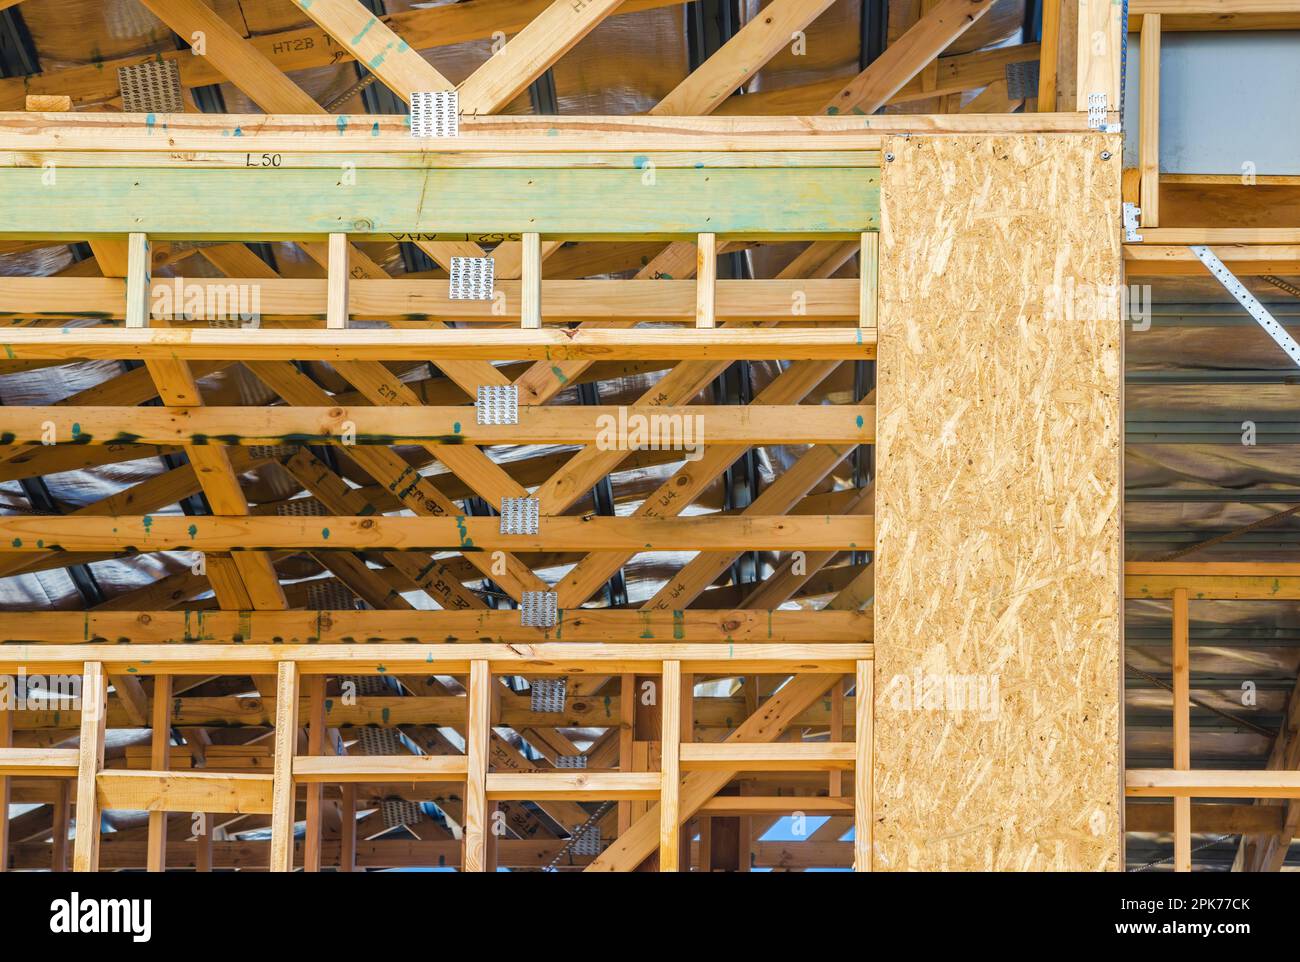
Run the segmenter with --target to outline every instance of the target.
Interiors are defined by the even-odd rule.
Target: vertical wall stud
[[[153,700],[151,708],[151,770],[166,771],[170,763],[170,740],[171,736],[170,719],[172,680],[170,675],[155,675],[154,679]],[[148,821],[147,870],[151,872],[164,872],[166,867],[167,825],[168,813],[164,811],[150,811]]]
[[[1148,13],[1143,15],[1140,38],[1139,105],[1139,150],[1141,223],[1143,227],[1159,227],[1159,139],[1161,14]]]
[[[107,687],[107,679],[101,662],[86,662],[83,669],[82,703],[77,784],[76,821],[73,861],[73,870],[79,872],[97,872],[99,865],[100,815],[97,788],[97,777],[104,763]]]
[[[716,324],[716,294],[717,254],[716,233],[700,233],[697,240],[696,299],[696,328],[714,328]]]
[[[1185,771],[1190,770],[1190,669],[1188,589],[1176,588],[1173,593],[1172,606],[1173,611],[1172,642],[1174,761],[1174,770]],[[1175,872],[1191,872],[1191,798],[1185,797],[1174,797]]]
[[[130,233],[128,241],[128,267],[127,272],[125,326],[129,328],[140,328],[147,327],[149,323],[149,304],[151,289],[151,246],[147,235],[143,233]],[[179,312],[179,305],[175,305],[174,310]]]
[[[350,267],[349,258],[350,247],[346,233],[330,233],[328,245],[328,268],[327,329],[343,329],[348,327],[348,312]]]
[[[680,662],[675,660],[663,661],[662,681],[660,686],[661,718],[661,772],[659,869],[662,873],[679,871],[680,853],[680,764],[682,676]]]
[[[542,268],[540,233],[526,232],[522,238],[521,309],[521,327],[528,329],[539,329],[541,325]]]
[[[273,762],[273,785],[270,872],[289,872],[293,871],[295,811],[295,793],[292,769],[298,734],[299,673],[296,662],[282,661],[278,667],[276,694],[276,723]]]
[[[873,809],[874,803],[873,752],[874,679],[872,661],[861,660],[856,663],[855,692],[855,747],[854,796],[855,815],[854,820],[854,871],[867,872],[872,870],[873,834],[874,824]]]
[[[879,234],[874,232],[863,232],[860,239],[860,255],[859,259],[860,283],[859,328],[877,328],[878,310],[878,282]]]
[[[469,691],[466,747],[467,761],[467,780],[465,796],[464,845],[463,872],[483,872],[487,866],[486,833],[492,829],[487,823],[486,783],[490,729],[491,693],[492,678],[487,660],[473,660],[471,664]]]

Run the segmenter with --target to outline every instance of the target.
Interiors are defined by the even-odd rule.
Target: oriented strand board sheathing
[[[876,601],[876,870],[1116,870],[1120,867],[1121,433],[1121,323],[1118,303],[1101,296],[1121,285],[1119,142],[1114,135],[895,138],[885,147],[880,268]]]

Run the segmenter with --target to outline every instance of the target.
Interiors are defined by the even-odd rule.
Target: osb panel
[[[1120,863],[1121,321],[1115,300],[1092,295],[1115,290],[1121,279],[1119,138],[1102,135],[892,138],[884,150],[880,271],[876,599],[876,870],[1118,870]]]

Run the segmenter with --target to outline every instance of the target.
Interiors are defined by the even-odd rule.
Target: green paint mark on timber
[[[382,721],[387,725],[390,719],[390,708],[384,708],[381,713]]]
[[[567,384],[569,380],[558,365],[552,365],[551,370],[553,374],[561,384]]]
[[[649,160],[645,155],[638,155],[633,158],[633,165],[638,169],[644,169]]]
[[[195,537],[197,534],[197,524],[191,524],[188,529],[188,532],[191,538]]]
[[[153,521],[152,517],[149,515],[145,515],[142,520],[142,522],[146,535],[150,535]]]
[[[326,540],[328,540],[330,536],[330,529],[327,527],[322,528],[322,537]]]
[[[453,432],[458,435],[461,433],[461,423],[456,421],[453,425]]]
[[[380,136],[380,131],[379,122],[372,123],[371,136],[376,137]]]
[[[456,516],[455,521],[457,526],[460,543],[461,548],[470,548],[474,547],[473,541],[469,538],[464,516]]]
[[[146,117],[146,129],[149,134],[152,134],[156,123],[156,117],[154,113],[148,113]]]
[[[612,717],[612,713],[611,708],[612,704],[612,700],[611,696],[607,695],[604,698],[604,705],[606,717],[608,718]]]
[[[836,116],[839,112],[837,107],[832,106],[827,108],[826,113],[831,116]]]
[[[859,414],[856,419],[856,424],[858,428],[862,428],[864,425],[864,418]]]
[[[326,698],[324,702],[324,708],[327,715],[332,711],[333,699]]]
[[[371,17],[358,34],[352,38],[352,44],[354,45],[358,44],[375,25],[378,22],[376,18]]]
[[[377,673],[386,674],[387,670],[385,666],[381,664],[376,666]]]
[[[342,135],[346,132],[348,125],[348,119],[346,115],[340,115],[336,121],[336,126],[340,135]]]
[[[674,640],[680,641],[684,639],[685,634],[684,629],[684,612],[680,610],[673,610],[673,634]]]
[[[75,440],[81,433],[81,427],[79,423],[74,423],[71,430],[72,436]]]
[[[1280,591],[1280,580],[1276,578],[1273,581],[1271,588],[1271,593],[1276,594]]]
[[[23,543],[21,538],[15,537],[12,541],[12,547],[17,548],[22,547]]]
[[[233,137],[242,137],[243,135],[242,128],[238,126],[233,131]]]

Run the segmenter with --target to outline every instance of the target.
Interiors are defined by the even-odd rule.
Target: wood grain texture
[[[883,178],[878,382],[876,799],[875,870],[1118,870],[1121,865],[1120,799],[1121,323],[1118,309],[1067,311],[1054,296],[1121,282],[1119,140],[1102,135],[895,138]]]

